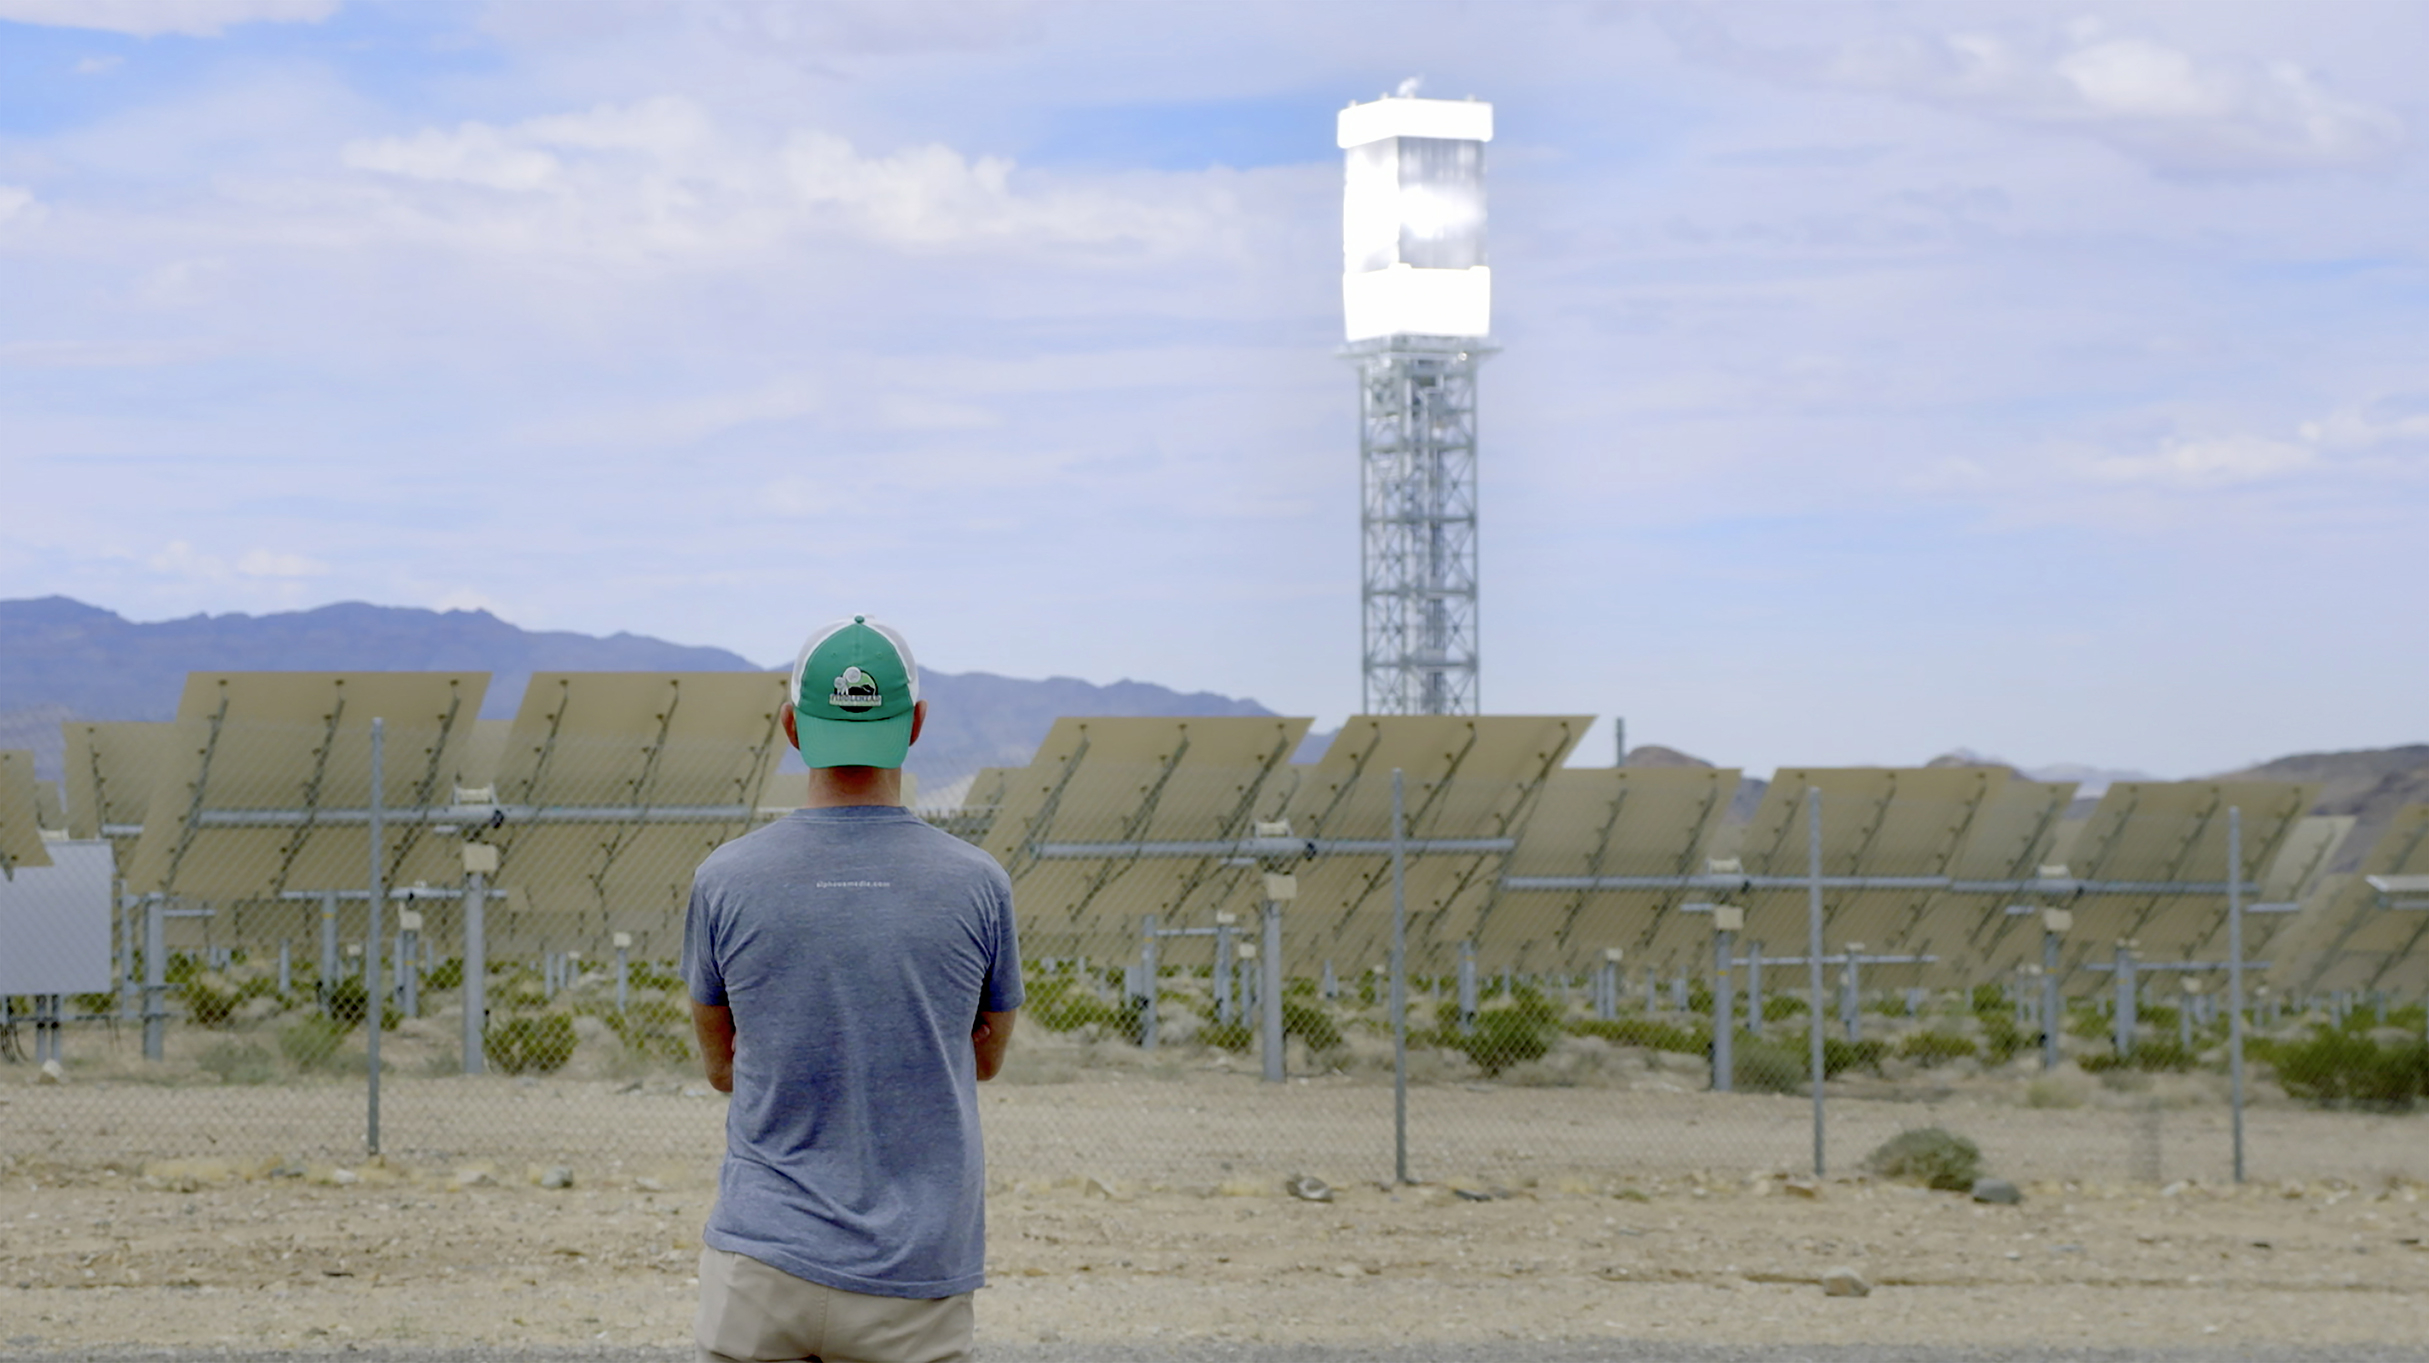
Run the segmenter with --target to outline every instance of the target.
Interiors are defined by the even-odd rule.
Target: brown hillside
[[[2357,864],[2400,808],[2411,803],[2429,803],[2429,743],[2384,749],[2290,755],[2241,771],[2222,774],[2221,779],[2260,779],[2319,783],[2323,789],[2314,814],[2356,816],[2356,826],[2336,857],[2332,870],[2349,870]]]

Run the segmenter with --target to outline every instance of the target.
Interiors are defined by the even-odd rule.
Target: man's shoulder
[[[903,817],[862,825],[825,823],[789,815],[720,845],[699,864],[695,879],[706,882],[784,865],[803,855],[815,855],[820,844],[832,839],[848,840],[876,836],[898,839],[902,848],[996,883],[1008,896],[1010,879],[996,859],[986,851],[905,812]]]

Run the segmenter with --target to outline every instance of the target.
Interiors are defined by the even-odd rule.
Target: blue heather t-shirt
[[[810,1281],[857,1293],[933,1300],[983,1285],[985,1183],[971,1031],[979,1013],[1016,1010],[1023,998],[1009,878],[989,855],[891,805],[804,809],[717,848],[696,871],[685,926],[683,973],[695,1001],[731,1007],[737,1038],[726,1155],[704,1241]]]

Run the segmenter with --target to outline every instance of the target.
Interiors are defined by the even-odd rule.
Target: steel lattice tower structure
[[[1476,374],[1489,345],[1490,272],[1485,263],[1484,145],[1492,136],[1492,106],[1481,102],[1419,99],[1404,85],[1402,94],[1350,105],[1339,117],[1339,145],[1345,150],[1343,302],[1347,350],[1360,376],[1363,703],[1372,714],[1474,714],[1480,712]]]
[[[1476,714],[1479,710],[1476,372],[1484,350],[1461,339],[1397,335],[1349,348],[1359,371],[1362,504],[1362,649],[1365,710],[1377,714]]]

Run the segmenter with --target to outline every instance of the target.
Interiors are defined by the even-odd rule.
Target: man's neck
[[[805,808],[827,808],[861,806],[901,806],[901,773],[898,768],[853,767],[815,768],[810,769]]]

